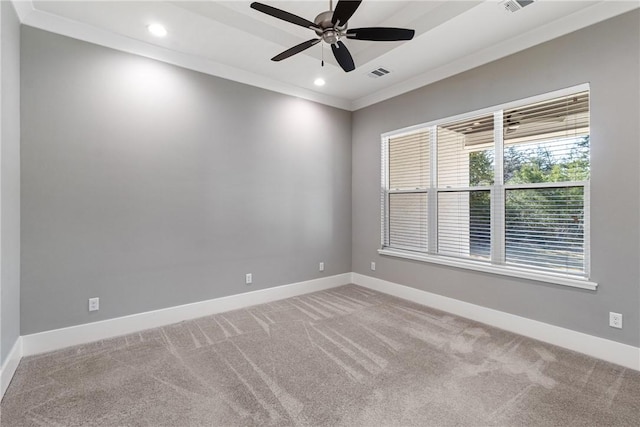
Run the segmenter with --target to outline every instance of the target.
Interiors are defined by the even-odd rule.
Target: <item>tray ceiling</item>
[[[271,17],[251,9],[249,1],[74,1],[14,1],[19,15],[24,24],[125,51],[153,58],[203,72],[351,110],[363,107],[516,52],[638,7],[639,1],[538,1],[517,12],[507,12],[500,1],[388,1],[364,0],[349,23],[349,27],[384,26],[412,28],[417,31],[414,39],[407,42],[376,42],[345,40],[358,68],[346,74],[336,64],[329,47],[322,43],[281,62],[271,62],[270,58],[288,48],[315,36],[312,31]],[[263,2],[311,20],[330,7],[328,1],[264,1]],[[167,28],[168,36],[157,39],[147,31],[147,25],[159,21]],[[381,66],[391,73],[374,79],[367,74]],[[319,89],[313,83],[319,76],[327,82]],[[320,65],[324,54],[325,66]]]

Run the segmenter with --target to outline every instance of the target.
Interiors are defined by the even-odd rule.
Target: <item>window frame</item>
[[[547,183],[504,184],[503,170],[504,150],[502,112],[506,110],[590,90],[590,84],[586,83],[450,117],[440,119],[381,134],[381,246],[377,253],[383,255],[443,265],[500,275],[521,278],[591,290],[596,290],[598,284],[591,279],[590,222],[590,180]],[[488,261],[479,261],[472,258],[450,256],[437,253],[438,240],[437,223],[437,200],[439,192],[461,190],[452,188],[442,189],[437,186],[437,139],[436,130],[438,126],[446,123],[465,120],[487,114],[494,114],[494,167],[495,173],[493,185],[480,187],[470,186],[466,190],[485,189],[490,191],[491,227],[490,257]],[[505,250],[505,199],[507,190],[545,187],[582,187],[584,194],[584,273],[579,275],[552,271],[529,266],[506,263]],[[419,192],[425,192],[428,202],[427,243],[426,253],[384,246],[388,242],[389,194],[403,192],[403,190],[389,190],[389,139],[416,132],[428,129],[430,141],[430,159],[429,172],[431,177],[429,187]],[[501,200],[495,194],[502,194]]]

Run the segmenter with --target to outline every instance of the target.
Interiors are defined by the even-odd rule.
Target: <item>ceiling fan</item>
[[[411,40],[416,32],[412,29],[381,27],[369,27],[353,29],[347,29],[348,21],[359,7],[362,0],[339,0],[334,10],[332,10],[332,1],[330,0],[329,11],[320,13],[312,22],[293,14],[271,6],[256,2],[251,3],[251,8],[274,17],[315,31],[318,38],[311,39],[295,46],[273,57],[271,61],[280,61],[303,51],[323,41],[330,45],[337,62],[345,72],[350,72],[356,68],[352,57],[341,38],[372,41],[394,41]]]
[[[588,97],[584,94],[579,94],[570,98],[560,98],[531,105],[518,109],[509,110],[504,112],[504,121],[505,135],[523,131],[521,126],[531,131],[533,127],[539,127],[554,128],[561,131],[562,126],[577,126],[576,123],[582,123],[586,119],[582,116],[589,111],[589,102]],[[569,123],[571,120],[573,124]]]
[[[525,112],[521,112],[517,110],[514,110],[509,112],[504,118],[504,134],[507,135],[522,131],[521,127],[530,128],[533,126],[550,128],[551,127],[558,127],[568,119],[568,113],[542,114],[537,115]]]

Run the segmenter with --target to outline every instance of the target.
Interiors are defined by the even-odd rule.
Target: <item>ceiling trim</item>
[[[15,10],[21,23],[24,23],[25,18],[34,10],[33,4],[31,0],[11,0]]]
[[[351,110],[351,101],[323,94],[292,85],[201,57],[183,53],[110,32],[96,27],[35,9],[31,0],[12,0],[22,24],[95,44],[125,52],[135,54],[211,75],[288,95],[305,99],[346,110]]]
[[[230,66],[195,55],[187,54],[103,30],[97,27],[35,9],[31,0],[11,0],[22,24],[125,52],[153,59],[218,77],[351,111],[358,110],[485,64],[610,18],[640,7],[640,1],[601,1],[592,6],[505,41],[443,65],[405,81],[352,101],[346,99],[323,94]]]
[[[640,2],[634,1],[608,1],[604,0],[594,5],[530,31],[462,58],[451,62],[422,74],[353,101],[351,105],[352,112],[419,88],[454,75],[461,73],[545,42],[578,30],[640,7]]]

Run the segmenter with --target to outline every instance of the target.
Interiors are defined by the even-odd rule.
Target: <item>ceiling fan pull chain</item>
[[[321,44],[321,67],[324,67],[324,44]]]

